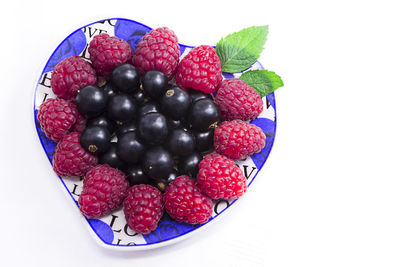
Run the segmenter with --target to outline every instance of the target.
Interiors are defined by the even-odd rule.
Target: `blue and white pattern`
[[[150,27],[128,19],[114,18],[92,23],[77,30],[68,36],[55,50],[45,65],[35,90],[34,105],[34,111],[35,123],[40,142],[50,162],[54,154],[56,143],[48,139],[40,128],[37,118],[37,113],[40,106],[46,99],[55,97],[50,87],[51,74],[56,64],[68,57],[76,55],[88,60],[87,46],[95,35],[102,33],[114,35],[127,41],[134,49],[144,34],[150,31]],[[131,230],[126,223],[122,208],[99,219],[88,219],[82,216],[99,243],[110,248],[143,249],[169,244],[180,239],[210,223],[234,204],[237,200],[232,201],[220,200],[214,202],[214,209],[212,217],[206,224],[198,225],[192,225],[175,222],[165,213],[157,229],[148,235],[141,235]],[[263,98],[264,110],[260,117],[250,122],[262,128],[267,137],[266,146],[261,152],[253,155],[245,160],[235,162],[245,174],[249,187],[255,178],[267,159],[272,147],[275,137],[276,125],[275,98],[273,93]],[[78,177],[58,177],[71,197],[72,203],[78,207],[77,201],[83,185],[83,179]],[[180,44],[181,55],[187,54],[193,47]],[[241,73],[229,74],[224,74],[225,79],[239,77]],[[264,69],[257,60],[250,69]]]

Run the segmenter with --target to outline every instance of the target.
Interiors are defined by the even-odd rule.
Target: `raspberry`
[[[96,74],[90,63],[87,62],[83,59],[78,56],[73,56],[65,59],[56,65],[52,73],[51,80],[51,87],[53,91],[58,97],[69,100],[74,99],[76,97],[78,90],[88,85],[96,84],[97,80]]]
[[[104,165],[98,165],[94,167],[87,172],[83,181],[83,189],[78,200],[81,212],[88,218],[96,218],[108,214],[112,211],[120,207],[128,192],[129,184],[123,172],[113,168],[106,164]]]
[[[79,113],[78,112],[78,116],[74,125],[72,125],[71,130],[72,131],[76,132],[81,133],[85,130],[87,120],[84,116]]]
[[[79,115],[78,111],[76,107],[72,102],[62,99],[57,98],[55,99],[47,99],[40,107],[37,115],[41,128],[48,138],[52,140],[57,142],[63,138],[67,134],[71,128],[76,122]]]
[[[260,152],[265,145],[266,137],[262,130],[258,126],[247,123],[240,120],[235,120],[231,121],[226,121],[222,122],[220,126],[216,128],[214,135],[214,145],[216,152],[224,155],[234,160],[240,160],[244,159],[252,154]]]
[[[175,73],[179,60],[180,54],[180,50],[177,37],[174,32],[166,27],[162,27],[153,30],[146,34],[137,45],[133,59],[133,63],[139,70],[142,75],[149,70],[158,70],[164,73],[168,79],[171,79]]]
[[[138,185],[134,185],[129,189],[128,194],[123,203],[125,216],[128,224],[131,229],[138,233],[144,234],[148,234],[156,229],[159,221],[163,215],[162,194],[159,190],[152,186],[143,184]]]
[[[246,191],[247,187],[245,178],[240,168],[236,166],[234,161],[222,155],[215,153],[206,156],[199,164],[199,172],[197,176],[197,181],[202,192],[214,199],[233,199],[242,196]]]
[[[110,37],[108,34],[102,33],[104,34],[97,35],[93,38],[89,45],[88,51],[89,51],[91,61],[93,66],[98,74],[107,78],[110,76],[111,72],[115,66],[125,63],[129,62],[132,57],[132,49],[130,45],[125,41],[114,36]]]
[[[68,133],[56,146],[55,153],[53,159],[53,168],[55,172],[59,175],[64,176],[81,176],[85,174],[92,166],[96,165],[98,161],[97,157],[85,151],[80,144],[80,134],[76,132]]]
[[[212,214],[212,209],[213,205],[211,199],[204,195],[200,190],[195,183],[195,181],[188,176],[183,175],[178,177],[172,182],[168,186],[163,196],[163,203],[168,214],[177,221],[192,224],[206,223]]]
[[[263,108],[263,103],[259,94],[242,80],[235,78],[223,80],[216,94],[215,101],[219,107],[222,115],[226,120],[230,120],[239,119],[246,121],[255,119],[262,112]]]
[[[215,49],[209,46],[203,45],[193,49],[183,58],[178,67],[175,77],[177,83],[180,87],[188,89],[189,88],[202,91],[208,94],[215,92],[222,80],[222,73],[220,60],[216,53]]]

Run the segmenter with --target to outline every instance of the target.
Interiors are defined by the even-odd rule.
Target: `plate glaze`
[[[236,201],[216,200],[214,204],[212,217],[207,223],[199,225],[192,225],[175,222],[165,213],[157,229],[150,234],[144,235],[136,233],[130,229],[126,223],[122,208],[107,216],[96,219],[88,219],[81,214],[82,222],[88,226],[89,231],[98,243],[106,248],[120,250],[143,250],[162,246],[179,241],[204,228],[213,222],[233,206]],[[51,55],[43,69],[38,82],[35,86],[33,111],[36,129],[40,142],[51,164],[56,143],[48,139],[40,128],[37,118],[37,113],[40,106],[47,98],[55,98],[50,86],[51,74],[55,66],[64,59],[74,55],[78,55],[89,61],[87,48],[92,38],[97,34],[104,33],[124,39],[135,49],[142,36],[152,29],[147,26],[129,19],[113,18],[92,23],[78,29],[63,40]],[[266,145],[262,151],[242,161],[236,161],[237,165],[241,168],[247,179],[247,183],[250,188],[253,181],[266,161],[271,150],[274,141],[276,128],[275,98],[273,93],[263,98],[264,109],[258,118],[250,122],[260,127],[267,136]],[[69,195],[68,200],[78,209],[77,201],[83,185],[83,178],[77,177],[59,177],[60,181]],[[180,44],[181,58],[187,54],[193,47]],[[229,74],[223,74],[225,79],[240,77],[241,73]],[[264,69],[257,60],[249,69]],[[245,194],[252,194],[250,190]]]

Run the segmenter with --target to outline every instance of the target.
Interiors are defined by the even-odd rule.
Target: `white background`
[[[110,1],[82,1],[3,1],[1,5],[0,74],[0,143],[0,211],[0,266],[7,266],[213,266],[400,266],[400,173],[399,168],[400,150],[399,109],[400,93],[399,79],[400,69],[400,21],[396,1],[237,1],[181,1]],[[286,85],[276,92],[278,125],[276,141],[266,165],[245,197],[221,220],[190,239],[169,247],[143,252],[120,253],[106,250],[96,244],[79,218],[79,214],[60,186],[43,152],[33,128],[32,97],[34,86],[47,59],[59,43],[76,28],[96,20],[111,17],[124,17],[133,19],[153,27],[168,26],[174,30],[183,44],[215,44],[222,36],[249,26],[268,24],[270,28],[267,44],[260,60],[265,67],[281,75]]]

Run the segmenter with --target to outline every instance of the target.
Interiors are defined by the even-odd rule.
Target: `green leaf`
[[[247,84],[258,92],[261,97],[263,97],[273,92],[280,87],[285,86],[280,76],[275,73],[271,71],[265,70],[251,70],[242,74],[240,78]]]
[[[256,26],[250,27],[229,35],[219,41],[216,46],[216,50],[221,62],[222,71],[225,72],[233,73],[242,71],[250,67],[259,57],[264,47],[267,38],[268,30],[268,25],[263,26]]]

